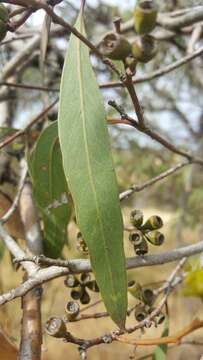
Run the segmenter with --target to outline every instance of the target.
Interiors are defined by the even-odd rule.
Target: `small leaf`
[[[157,346],[153,354],[152,359],[153,360],[166,360],[166,358],[168,346],[167,344],[162,344],[158,346]],[[162,337],[164,337],[169,335],[169,327],[168,318],[165,319],[163,334],[162,332]]]
[[[111,317],[118,326],[124,327],[127,307],[127,285],[123,244],[123,226],[118,194],[118,189],[111,154],[103,102],[89,59],[89,50],[79,39],[72,35],[66,57],[61,81],[59,115],[59,136],[65,173],[75,206],[77,222],[89,250],[92,267],[106,307]],[[85,35],[83,20],[80,13],[75,26],[81,33]]]
[[[58,141],[57,122],[54,122],[43,131],[29,160],[29,168],[33,183],[34,197],[41,212],[44,224],[44,229],[45,237],[44,248],[45,254],[52,257],[56,257],[60,256],[67,237],[67,226],[71,213],[71,206],[67,196],[68,191],[63,169],[60,146]]]

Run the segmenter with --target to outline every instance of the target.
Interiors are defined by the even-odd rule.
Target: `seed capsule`
[[[142,289],[142,298],[144,303],[149,306],[153,306],[152,305],[155,299],[154,294],[152,290],[148,288],[144,288],[146,289]]]
[[[94,280],[87,282],[86,285],[88,288],[89,289],[94,292],[99,292],[100,291],[96,281]]]
[[[73,299],[75,300],[79,300],[81,298],[83,291],[83,287],[82,289],[81,285],[77,285],[79,286],[74,287],[72,290],[70,294],[72,298]]]
[[[136,209],[132,211],[130,216],[130,220],[132,225],[138,228],[140,228],[143,222],[143,214],[140,210],[136,210]]]
[[[156,21],[158,12],[158,7],[155,2],[156,1],[150,0],[141,0],[136,6],[134,13],[134,24],[137,34],[148,34],[153,30],[156,25]]]
[[[157,230],[163,227],[163,222],[160,216],[154,215],[155,216],[151,216],[142,227],[142,230]]]
[[[164,240],[165,239],[163,234],[160,232],[156,230],[152,231],[150,231],[145,234],[146,239],[152,244],[156,246],[159,246],[163,244]]]
[[[65,310],[67,315],[67,319],[70,321],[73,321],[77,316],[79,314],[80,308],[78,304],[79,303],[77,303],[73,301],[69,301],[66,305]]]
[[[134,313],[135,319],[139,322],[143,321],[146,318],[147,314],[145,308],[145,306],[144,306],[140,304],[141,305],[136,306],[135,312]]]
[[[132,280],[128,282],[128,291],[136,298],[140,300],[142,300],[142,289],[141,285],[133,280]]]
[[[148,246],[147,241],[143,238],[141,243],[138,245],[134,245],[134,250],[136,254],[136,255],[141,256],[146,255],[144,254],[148,253]]]
[[[131,46],[127,39],[125,37],[113,32],[108,34],[107,34],[100,43],[98,48],[101,53],[105,56],[113,60],[125,60],[128,55],[130,54],[131,50]]]
[[[157,52],[157,48],[156,48],[154,39],[149,35],[143,35],[145,36],[138,37],[132,44],[132,54],[137,61],[140,62],[146,63],[153,59]]]
[[[67,332],[65,322],[59,317],[52,317],[46,322],[45,327],[46,331],[49,335],[57,338],[61,338],[65,337],[65,336]]]
[[[79,281],[78,280],[74,275],[70,274],[69,274],[64,281],[65,286],[70,287],[68,288],[73,288],[79,285]]]
[[[81,294],[80,300],[81,304],[83,304],[84,305],[89,303],[90,301],[90,297],[86,290],[84,288],[82,295]]]
[[[130,233],[129,237],[129,241],[135,246],[139,246],[142,242],[143,240],[143,236],[141,232],[138,231]]]
[[[85,284],[91,280],[91,276],[90,273],[82,273],[80,277],[81,282],[84,284]]]

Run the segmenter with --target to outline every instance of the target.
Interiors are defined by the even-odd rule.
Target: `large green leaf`
[[[72,195],[76,213],[77,222],[89,249],[91,263],[106,307],[111,317],[120,327],[124,327],[127,307],[127,287],[124,252],[123,247],[123,226],[117,186],[110,148],[103,103],[90,62],[88,49],[79,39],[72,35],[66,57],[61,81],[59,115],[58,123],[61,148],[65,173],[70,191]],[[85,34],[83,21],[81,13],[75,25],[80,32]]]
[[[67,237],[67,226],[71,213],[71,206],[67,196],[67,185],[62,164],[62,160],[60,147],[58,139],[57,122],[55,122],[48,126],[42,133],[31,155],[29,163],[29,167],[33,183],[33,191],[34,197],[42,215],[44,226],[44,233],[45,237],[44,246],[44,251],[47,256],[56,257],[60,256]]]

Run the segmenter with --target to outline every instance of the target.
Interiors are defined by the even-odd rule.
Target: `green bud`
[[[136,255],[141,256],[146,255],[144,254],[148,253],[148,246],[147,241],[143,238],[141,243],[138,245],[134,245],[134,250],[136,254]]]
[[[154,29],[156,25],[156,21],[158,12],[158,8],[154,0],[141,0],[136,6],[134,13],[134,24],[137,34],[148,34]]]
[[[142,300],[142,289],[141,285],[133,280],[132,280],[128,282],[128,290],[131,294],[132,295],[136,298],[140,300]]]
[[[52,317],[46,322],[45,327],[46,331],[49,335],[57,338],[61,338],[65,337],[65,336],[67,332],[65,322],[59,317]]]
[[[146,233],[145,234],[146,239],[152,244],[156,246],[159,246],[163,244],[164,240],[165,239],[163,234],[160,232],[156,230],[152,231],[150,231]]]
[[[136,60],[136,61],[146,63],[153,59],[157,52],[157,48],[156,48],[154,39],[149,35],[143,35],[145,36],[138,37],[132,44],[132,49],[131,47],[132,53],[132,54]]]
[[[140,304],[137,306],[136,306],[134,314],[135,318],[138,322],[141,322],[142,321],[146,318],[147,314],[145,307],[146,306],[144,306]]]
[[[98,48],[102,55],[103,55],[113,60],[125,60],[128,55],[130,54],[131,50],[131,46],[127,39],[125,37],[113,32],[108,34],[107,34],[102,40],[99,45]]]
[[[154,215],[155,216],[151,216],[142,227],[142,230],[155,230],[159,229],[163,227],[163,222],[160,216]]]
[[[130,217],[130,221],[132,225],[138,228],[140,228],[143,222],[143,214],[140,210],[136,210],[136,209],[132,211]]]
[[[66,305],[65,309],[67,317],[67,319],[70,321],[72,321],[78,316],[80,309],[79,304],[73,301],[69,301]]]
[[[6,6],[2,4],[0,4],[0,21],[1,19],[4,23],[8,22],[9,18],[9,14],[8,10]]]

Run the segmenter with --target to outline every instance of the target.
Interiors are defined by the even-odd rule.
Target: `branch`
[[[39,121],[55,106],[58,101],[58,97],[54,102],[52,102],[49,106],[45,108],[35,117],[33,119],[24,129],[20,130],[19,130],[12,135],[9,136],[3,140],[0,144],[0,149],[4,147],[12,142],[17,138],[25,134],[33,125]]]
[[[87,349],[100,344],[109,344],[116,340],[119,341],[121,335],[125,333],[131,333],[138,329],[142,329],[149,326],[157,315],[159,315],[162,309],[166,302],[169,295],[172,290],[172,285],[177,273],[181,268],[183,266],[186,259],[182,259],[173,271],[169,277],[167,283],[168,286],[165,295],[158,305],[158,307],[154,310],[152,312],[149,316],[142,321],[138,323],[133,327],[123,330],[118,330],[104,335],[99,337],[87,340],[76,337],[66,330],[65,324],[61,318],[53,318],[53,317],[49,319],[46,325],[46,329],[48,334],[56,337],[59,332],[59,329],[62,329],[59,336],[61,338],[65,341],[69,343],[73,343],[74,344],[79,345],[79,351],[82,358],[86,358],[86,353]],[[63,328],[59,325],[63,323]]]
[[[172,30],[177,30],[184,27],[192,25],[203,20],[203,6],[202,9],[200,9],[193,11],[192,10],[188,13],[184,15],[173,18],[164,16],[160,14],[158,17],[158,19],[157,23],[167,29]]]
[[[16,73],[16,70],[20,64],[21,65],[32,53],[33,55],[34,50],[37,49],[40,43],[41,39],[41,34],[37,34],[28,42],[25,45],[21,50],[17,52],[15,56],[10,59],[3,68],[1,72],[0,81],[5,80],[9,78],[11,76]],[[56,27],[51,30],[50,36],[59,36],[57,35],[61,33],[61,28],[57,27]]]
[[[171,72],[184,65],[203,54],[203,47],[200,47],[199,49],[188,55],[187,55],[167,66],[159,69],[153,72],[137,77],[133,80],[133,84],[141,83],[149,81],[164,75]],[[23,88],[33,90],[59,92],[59,89],[55,89],[47,87],[43,87],[39,86],[25,84],[9,83],[11,82],[2,81],[4,82],[0,82],[0,86],[6,86],[10,87]],[[111,88],[117,88],[122,87],[125,85],[121,82],[107,82],[109,83],[100,84],[100,88],[102,89]]]
[[[152,72],[145,75],[140,76],[134,79],[133,82],[134,84],[146,82],[154,79],[164,75],[184,65],[203,54],[203,46],[198,49],[190,54],[185,56],[169,65]],[[102,84],[101,83],[100,88],[113,88],[122,87],[124,86],[122,82],[107,82],[109,83]]]
[[[0,82],[0,86],[5,86],[13,88],[19,88],[29,90],[37,90],[45,92],[59,92],[59,89],[52,88],[43,86],[37,86],[29,84],[17,83],[9,82],[5,81],[1,81],[3,82]]]
[[[5,245],[14,257],[24,257],[25,255],[24,251],[21,249],[17,243],[8,233],[3,227],[1,223],[0,224],[0,237],[3,241]],[[33,273],[36,269],[36,265],[29,262],[25,262],[23,265],[24,269],[30,273]]]
[[[195,331],[203,327],[203,320],[195,319],[190,323],[190,324],[172,336],[168,336],[160,338],[143,339],[133,340],[132,341],[123,337],[121,337],[117,338],[118,341],[124,343],[136,346],[140,345],[145,346],[157,345],[166,344],[173,344],[178,343],[180,342],[182,338]]]
[[[62,260],[53,259],[42,256],[34,256],[32,257],[26,256],[14,259],[15,263],[27,262],[27,261],[35,263],[37,265],[42,265],[46,266],[49,264],[49,268],[38,271],[38,274],[42,275],[42,279],[46,281],[46,276],[50,280],[55,276],[58,277],[65,275],[69,273],[79,273],[88,272],[92,271],[91,266],[89,260],[84,259]],[[127,258],[126,263],[126,269],[132,269],[141,267],[161,265],[167,263],[176,261],[181,259],[187,257],[203,252],[203,241],[198,242],[198,243],[158,254],[149,255],[143,256],[138,256]]]
[[[187,162],[180,163],[173,167],[163,172],[157,176],[143,183],[144,184],[136,185],[136,184],[131,186],[130,189],[127,190],[121,193],[119,197],[121,201],[127,198],[135,192],[137,192],[141,191],[146,188],[169,176],[179,170],[188,165],[192,164],[192,162]]]
[[[188,159],[189,162],[192,162],[198,164],[203,165],[203,160],[199,158],[194,157],[193,155],[188,152],[181,150],[177,147],[166,140],[158,133],[151,129],[146,125],[141,106],[137,107],[136,108],[136,113],[138,120],[138,122],[133,118],[128,115],[123,109],[122,107],[117,105],[115,101],[109,101],[109,104],[117,110],[121,116],[123,124],[124,122],[123,120],[127,120],[128,124],[129,125],[130,125],[139,131],[147,135],[162,145],[169,150]],[[113,120],[109,119],[108,120],[111,124]],[[116,119],[114,119],[114,122],[116,122]],[[137,99],[137,100],[139,104],[138,97]]]
[[[30,290],[39,285],[59,277],[65,276],[70,273],[79,273],[88,272],[92,271],[89,260],[79,259],[73,260],[61,260],[60,259],[59,266],[54,265],[47,268],[36,271],[36,268],[32,272],[32,276],[20,286],[0,296],[0,305],[1,305],[16,298],[24,295]],[[164,264],[176,261],[203,252],[203,241],[201,241],[196,244],[183,247],[166,252],[156,255],[149,255],[141,257],[135,256],[137,257],[128,258],[126,261],[126,269],[132,269],[149,266],[155,266]],[[15,261],[15,262],[24,263],[35,262],[33,263],[38,264],[37,257],[29,257],[17,255]],[[0,227],[0,236],[4,237],[5,235]],[[55,265],[57,260],[49,259],[51,265],[51,260],[53,260]],[[63,266],[62,266],[62,261],[63,261]]]
[[[19,353],[19,360],[22,359],[22,360],[26,357],[32,360],[41,359],[42,330],[41,323],[41,307],[42,289],[40,285],[31,290],[26,295],[22,297],[22,305],[23,313],[21,325],[21,337]],[[26,183],[21,194],[19,206],[20,210],[21,217],[24,227],[26,244],[28,251],[34,254],[38,254],[42,253],[42,240],[39,222],[38,214],[33,202],[31,185],[28,183]],[[28,274],[24,275],[24,279],[28,279]]]

